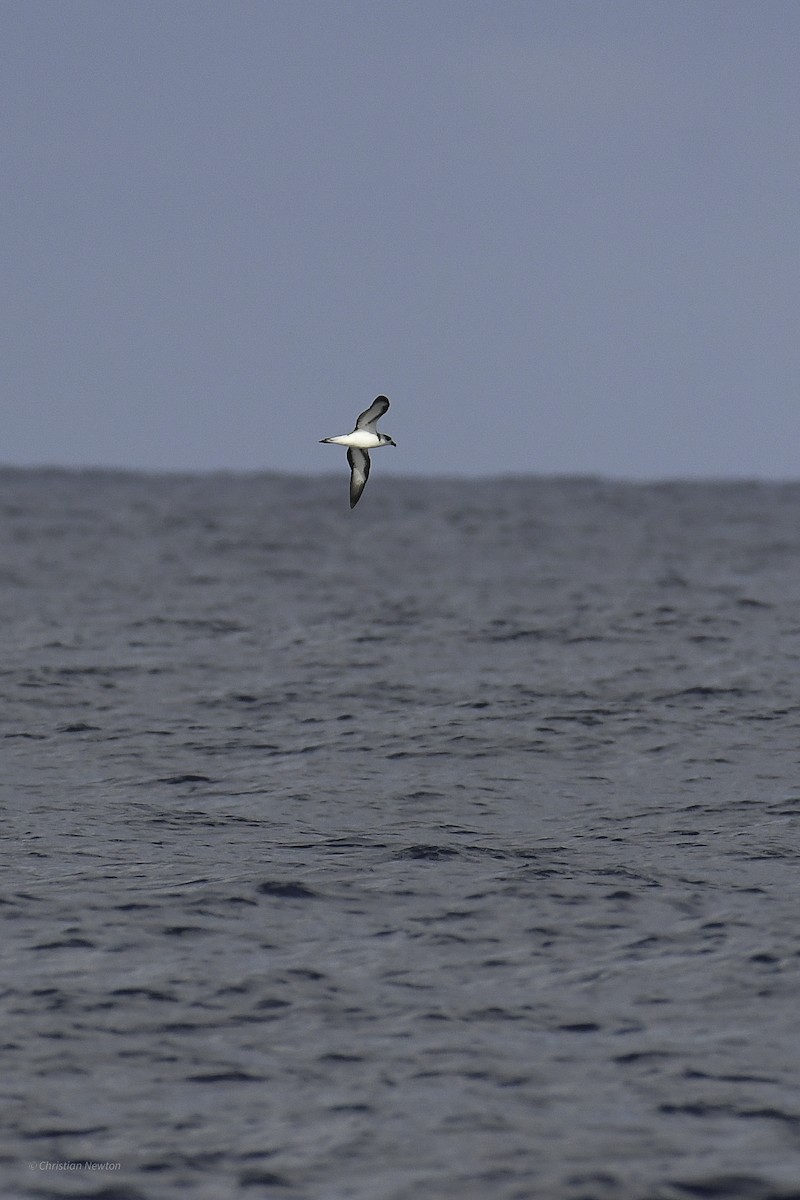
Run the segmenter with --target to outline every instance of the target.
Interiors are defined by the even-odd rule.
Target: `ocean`
[[[11,1198],[369,1200],[798,1200],[800,1189],[800,484],[746,482],[624,483],[590,479],[415,480],[376,473],[356,510],[348,510],[346,470],[322,478],[7,469],[0,471],[0,636],[2,640],[2,1135],[0,1194]]]

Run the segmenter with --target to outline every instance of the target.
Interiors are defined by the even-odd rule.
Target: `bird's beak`
[[[397,444],[396,443],[393,439],[390,438],[390,444],[396,448]]]

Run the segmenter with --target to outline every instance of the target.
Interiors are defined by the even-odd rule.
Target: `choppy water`
[[[2,1084],[5,1148],[0,1157],[0,1195],[142,1198],[262,1196],[327,1200],[683,1200],[800,1197],[800,680],[800,486],[741,484],[624,485],[590,481],[421,482],[377,477],[354,513],[347,508],[346,475],[313,480],[8,471],[0,473],[2,692]]]

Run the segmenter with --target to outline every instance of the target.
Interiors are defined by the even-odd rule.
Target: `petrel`
[[[350,434],[321,439],[321,443],[334,444],[348,447],[347,458],[351,469],[350,486],[350,505],[351,509],[356,505],[366,484],[370,470],[369,450],[388,445],[397,446],[388,434],[378,433],[376,427],[378,421],[389,408],[390,403],[387,397],[379,395],[369,407],[358,416],[354,430]]]

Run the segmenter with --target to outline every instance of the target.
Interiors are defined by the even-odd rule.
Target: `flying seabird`
[[[389,408],[390,403],[387,397],[379,395],[370,407],[359,415],[352,433],[335,437],[321,439],[321,443],[334,444],[348,447],[347,459],[351,469],[350,486],[350,504],[351,510],[358,501],[369,477],[370,467],[369,450],[388,445],[397,446],[388,434],[378,433],[376,428],[377,422]]]

